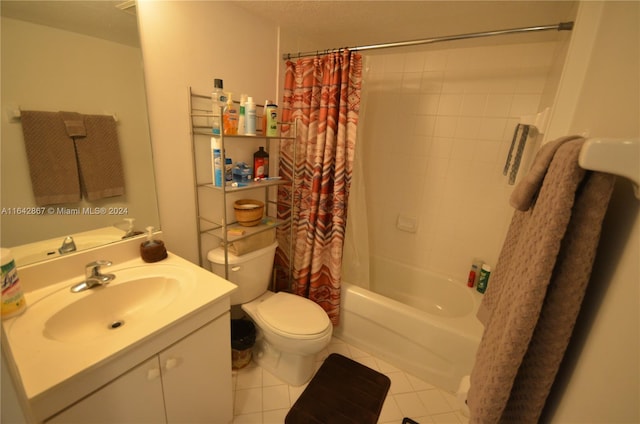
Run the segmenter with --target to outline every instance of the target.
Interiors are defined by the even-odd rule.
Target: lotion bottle
[[[245,116],[246,130],[246,135],[256,135],[256,105],[254,101],[253,97],[249,96],[246,103],[245,108],[246,118]]]

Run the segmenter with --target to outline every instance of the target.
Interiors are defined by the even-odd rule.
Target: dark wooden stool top
[[[344,356],[335,353],[329,355],[301,395],[290,410],[285,419],[285,424],[357,424],[376,423],[378,419],[385,399],[390,386],[390,379],[386,376]]]

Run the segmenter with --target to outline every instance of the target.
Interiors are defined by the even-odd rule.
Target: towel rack
[[[635,195],[640,201],[640,138],[621,139],[605,138],[591,138],[586,140],[579,154],[579,164],[583,169],[604,172],[627,178],[630,180],[633,186]]]
[[[21,109],[17,108],[19,109],[11,109],[7,110],[7,115],[9,119],[9,123],[10,122],[16,123],[20,121],[21,117]],[[115,122],[119,122],[118,116],[114,113],[110,113],[106,112],[102,114],[104,115],[108,115],[112,116]]]

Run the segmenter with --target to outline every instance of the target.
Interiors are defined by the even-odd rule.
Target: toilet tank
[[[230,301],[232,305],[236,305],[249,302],[267,291],[271,280],[275,251],[278,245],[277,241],[270,245],[255,251],[239,256],[228,253],[228,280],[237,285],[238,289],[231,294]],[[207,256],[214,273],[225,278],[224,266],[225,260],[223,247],[219,247],[210,251]]]

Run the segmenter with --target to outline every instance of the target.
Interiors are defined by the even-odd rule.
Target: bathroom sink
[[[211,272],[171,253],[161,262],[146,263],[139,256],[139,241],[131,240],[123,243],[88,251],[23,268],[21,275],[27,307],[23,314],[2,321],[3,355],[5,350],[20,378],[25,395],[40,421],[107,383],[116,375],[122,374],[210,322],[229,312],[229,296],[236,286]],[[116,275],[108,284],[74,293],[69,289],[86,279],[84,272],[87,264],[100,260],[113,260],[113,266],[103,266],[101,272]],[[73,274],[68,269],[77,270]]]
[[[138,266],[112,271],[116,278],[107,285],[95,287],[78,293],[72,293],[67,284],[29,306],[27,316],[33,329],[48,339],[60,342],[85,342],[105,337],[120,337],[115,333],[130,332],[150,322],[168,306],[178,298],[188,293],[195,283],[193,272],[186,268],[163,264],[158,264],[153,266]],[[24,318],[20,316],[11,331],[19,331],[19,322]],[[80,277],[74,284],[80,282]]]
[[[116,273],[116,279],[109,285],[88,290],[86,295],[61,309],[46,320],[43,330],[45,337],[62,342],[77,342],[90,340],[110,335],[115,332],[124,330],[125,326],[131,326],[148,319],[153,319],[154,315],[160,312],[176,298],[180,291],[186,289],[189,283],[185,275],[162,275],[144,276],[140,269],[129,269]],[[71,297],[78,294],[63,292],[58,296]],[[52,298],[47,301],[56,301]]]

